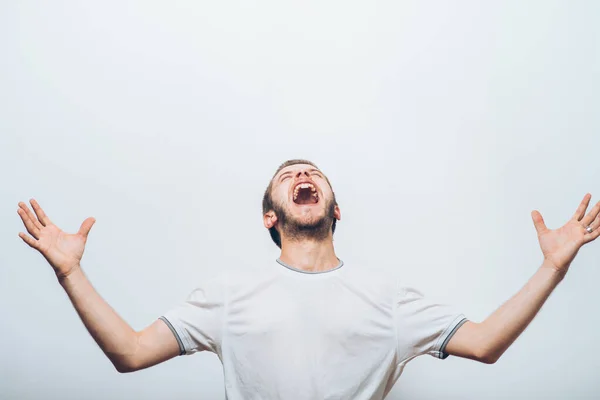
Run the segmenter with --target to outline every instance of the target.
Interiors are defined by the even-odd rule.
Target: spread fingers
[[[22,232],[19,232],[19,237],[27,244],[31,247],[35,249],[39,249],[38,246],[38,241],[34,239],[34,238]]]
[[[41,224],[41,225],[46,226],[50,225],[52,223],[38,203],[35,199],[30,199],[30,202],[35,213]]]
[[[19,208],[17,211],[23,222],[27,230],[34,238],[39,239],[39,237],[41,226],[39,222],[27,207],[24,203],[20,202],[19,204]]]

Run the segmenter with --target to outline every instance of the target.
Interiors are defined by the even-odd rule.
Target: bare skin
[[[33,198],[31,204],[35,214],[24,203],[20,202],[18,212],[29,234],[19,233],[24,242],[41,253],[53,268],[60,283],[68,295],[86,327],[94,339],[120,372],[129,372],[148,367],[172,358],[179,354],[179,347],[169,328],[159,319],[141,332],[134,331],[98,294],[84,275],[80,264],[89,232],[95,221],[92,217],[85,220],[76,234],[65,233],[52,223]],[[522,289],[481,323],[467,322],[456,332],[445,349],[450,354],[487,363],[495,363],[533,319],[551,293],[564,277],[580,248],[600,236],[600,201],[586,214],[592,195],[586,194],[572,218],[563,226],[555,230],[548,230],[539,211],[532,211],[532,217],[544,259],[538,270]],[[309,165],[299,164],[282,169],[274,179],[272,194],[275,201],[284,206],[291,217],[304,222],[314,221],[326,215],[325,201],[332,198],[333,192],[321,172]],[[333,236],[332,232],[323,240],[300,240],[286,236],[282,229],[281,234],[282,245],[281,260],[289,265],[308,271],[326,271],[337,266],[338,262],[333,246]],[[322,201],[311,205],[298,205],[293,202],[293,189],[300,181],[314,184]],[[277,227],[279,219],[273,210],[263,214],[265,228]],[[341,210],[336,205],[334,216],[338,221],[341,217]],[[592,232],[585,230],[589,226]]]
[[[90,230],[95,222],[95,218],[87,218],[82,224],[78,232],[74,234],[68,234],[53,224],[36,201],[31,199],[32,212],[25,203],[20,202],[18,212],[29,234],[19,233],[24,242],[41,253],[55,271],[58,281],[65,290],[82,321],[91,335],[119,372],[129,372],[149,367],[178,355],[179,347],[175,338],[170,330],[162,320],[158,320],[144,330],[136,332],[106,303],[93,287],[83,272],[80,264]]]
[[[535,210],[531,214],[544,258],[543,263],[522,289],[481,323],[467,322],[460,328],[447,344],[446,351],[453,355],[477,360],[487,363],[495,363],[525,329],[533,319],[552,292],[565,276],[573,260],[582,246],[595,240],[600,234],[600,201],[586,214],[591,197],[588,192],[584,197],[571,219],[560,228],[553,230],[547,228],[539,211]],[[591,233],[586,230],[589,225]]]
[[[299,221],[308,222],[324,217],[326,213],[325,206],[328,200],[333,199],[333,193],[322,172],[309,164],[295,164],[282,169],[273,179],[272,196],[273,200],[285,206],[291,217]],[[334,268],[338,265],[339,261],[335,254],[333,243],[333,235],[331,231],[325,240],[318,241],[314,240],[295,240],[286,236],[284,231],[280,231],[282,248],[280,259],[287,264],[310,272],[324,271]],[[292,199],[295,186],[302,182],[310,182],[316,186],[319,197],[319,203],[312,205],[296,205]],[[264,225],[267,229],[277,225],[279,220],[275,212],[271,210],[263,216]],[[340,208],[335,206],[335,218],[340,221],[341,217]]]

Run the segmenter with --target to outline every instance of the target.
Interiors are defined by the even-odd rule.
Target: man
[[[586,194],[572,218],[561,228],[549,231],[537,210],[531,214],[545,261],[519,292],[481,323],[472,322],[450,308],[430,301],[413,288],[397,285],[386,276],[355,265],[345,265],[334,253],[333,233],[342,213],[327,177],[311,161],[291,159],[279,167],[268,186],[263,199],[263,223],[282,252],[278,259],[248,272],[223,273],[201,284],[182,304],[173,308],[144,330],[136,332],[99,296],[83,273],[80,264],[88,234],[95,220],[86,218],[77,234],[66,234],[52,223],[34,199],[30,200],[35,214],[23,203],[19,203],[19,213],[30,235],[19,233],[20,237],[47,259],[88,330],[119,372],[129,372],[146,368],[176,356],[206,350],[216,353],[223,363],[227,399],[382,399],[387,395],[408,361],[424,353],[444,359],[450,354],[493,364],[529,324],[552,291],[563,278],[581,246],[596,239],[600,233],[600,202],[586,215],[591,196]]]

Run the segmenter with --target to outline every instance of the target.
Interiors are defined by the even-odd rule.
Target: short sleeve
[[[449,305],[441,304],[425,297],[422,293],[415,289],[407,287],[403,287],[398,290],[394,308],[398,348],[398,356],[399,364],[420,355],[428,354],[441,359],[447,358],[449,354],[445,352],[445,347],[452,336],[468,319]]]
[[[216,353],[220,350],[225,303],[225,276],[218,276],[208,280],[193,290],[184,302],[177,305],[164,314],[160,318],[170,328],[178,342],[180,349],[180,355],[189,354],[204,350]]]

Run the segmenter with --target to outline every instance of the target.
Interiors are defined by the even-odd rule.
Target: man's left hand
[[[539,243],[545,259],[544,265],[548,265],[553,268],[562,275],[566,273],[572,261],[581,247],[581,246],[594,240],[600,235],[600,201],[593,207],[587,215],[585,213],[591,198],[591,194],[587,193],[584,197],[572,218],[566,224],[559,228],[554,230],[547,229],[542,216],[536,209],[531,214],[538,237]],[[586,229],[589,225],[591,233]]]

